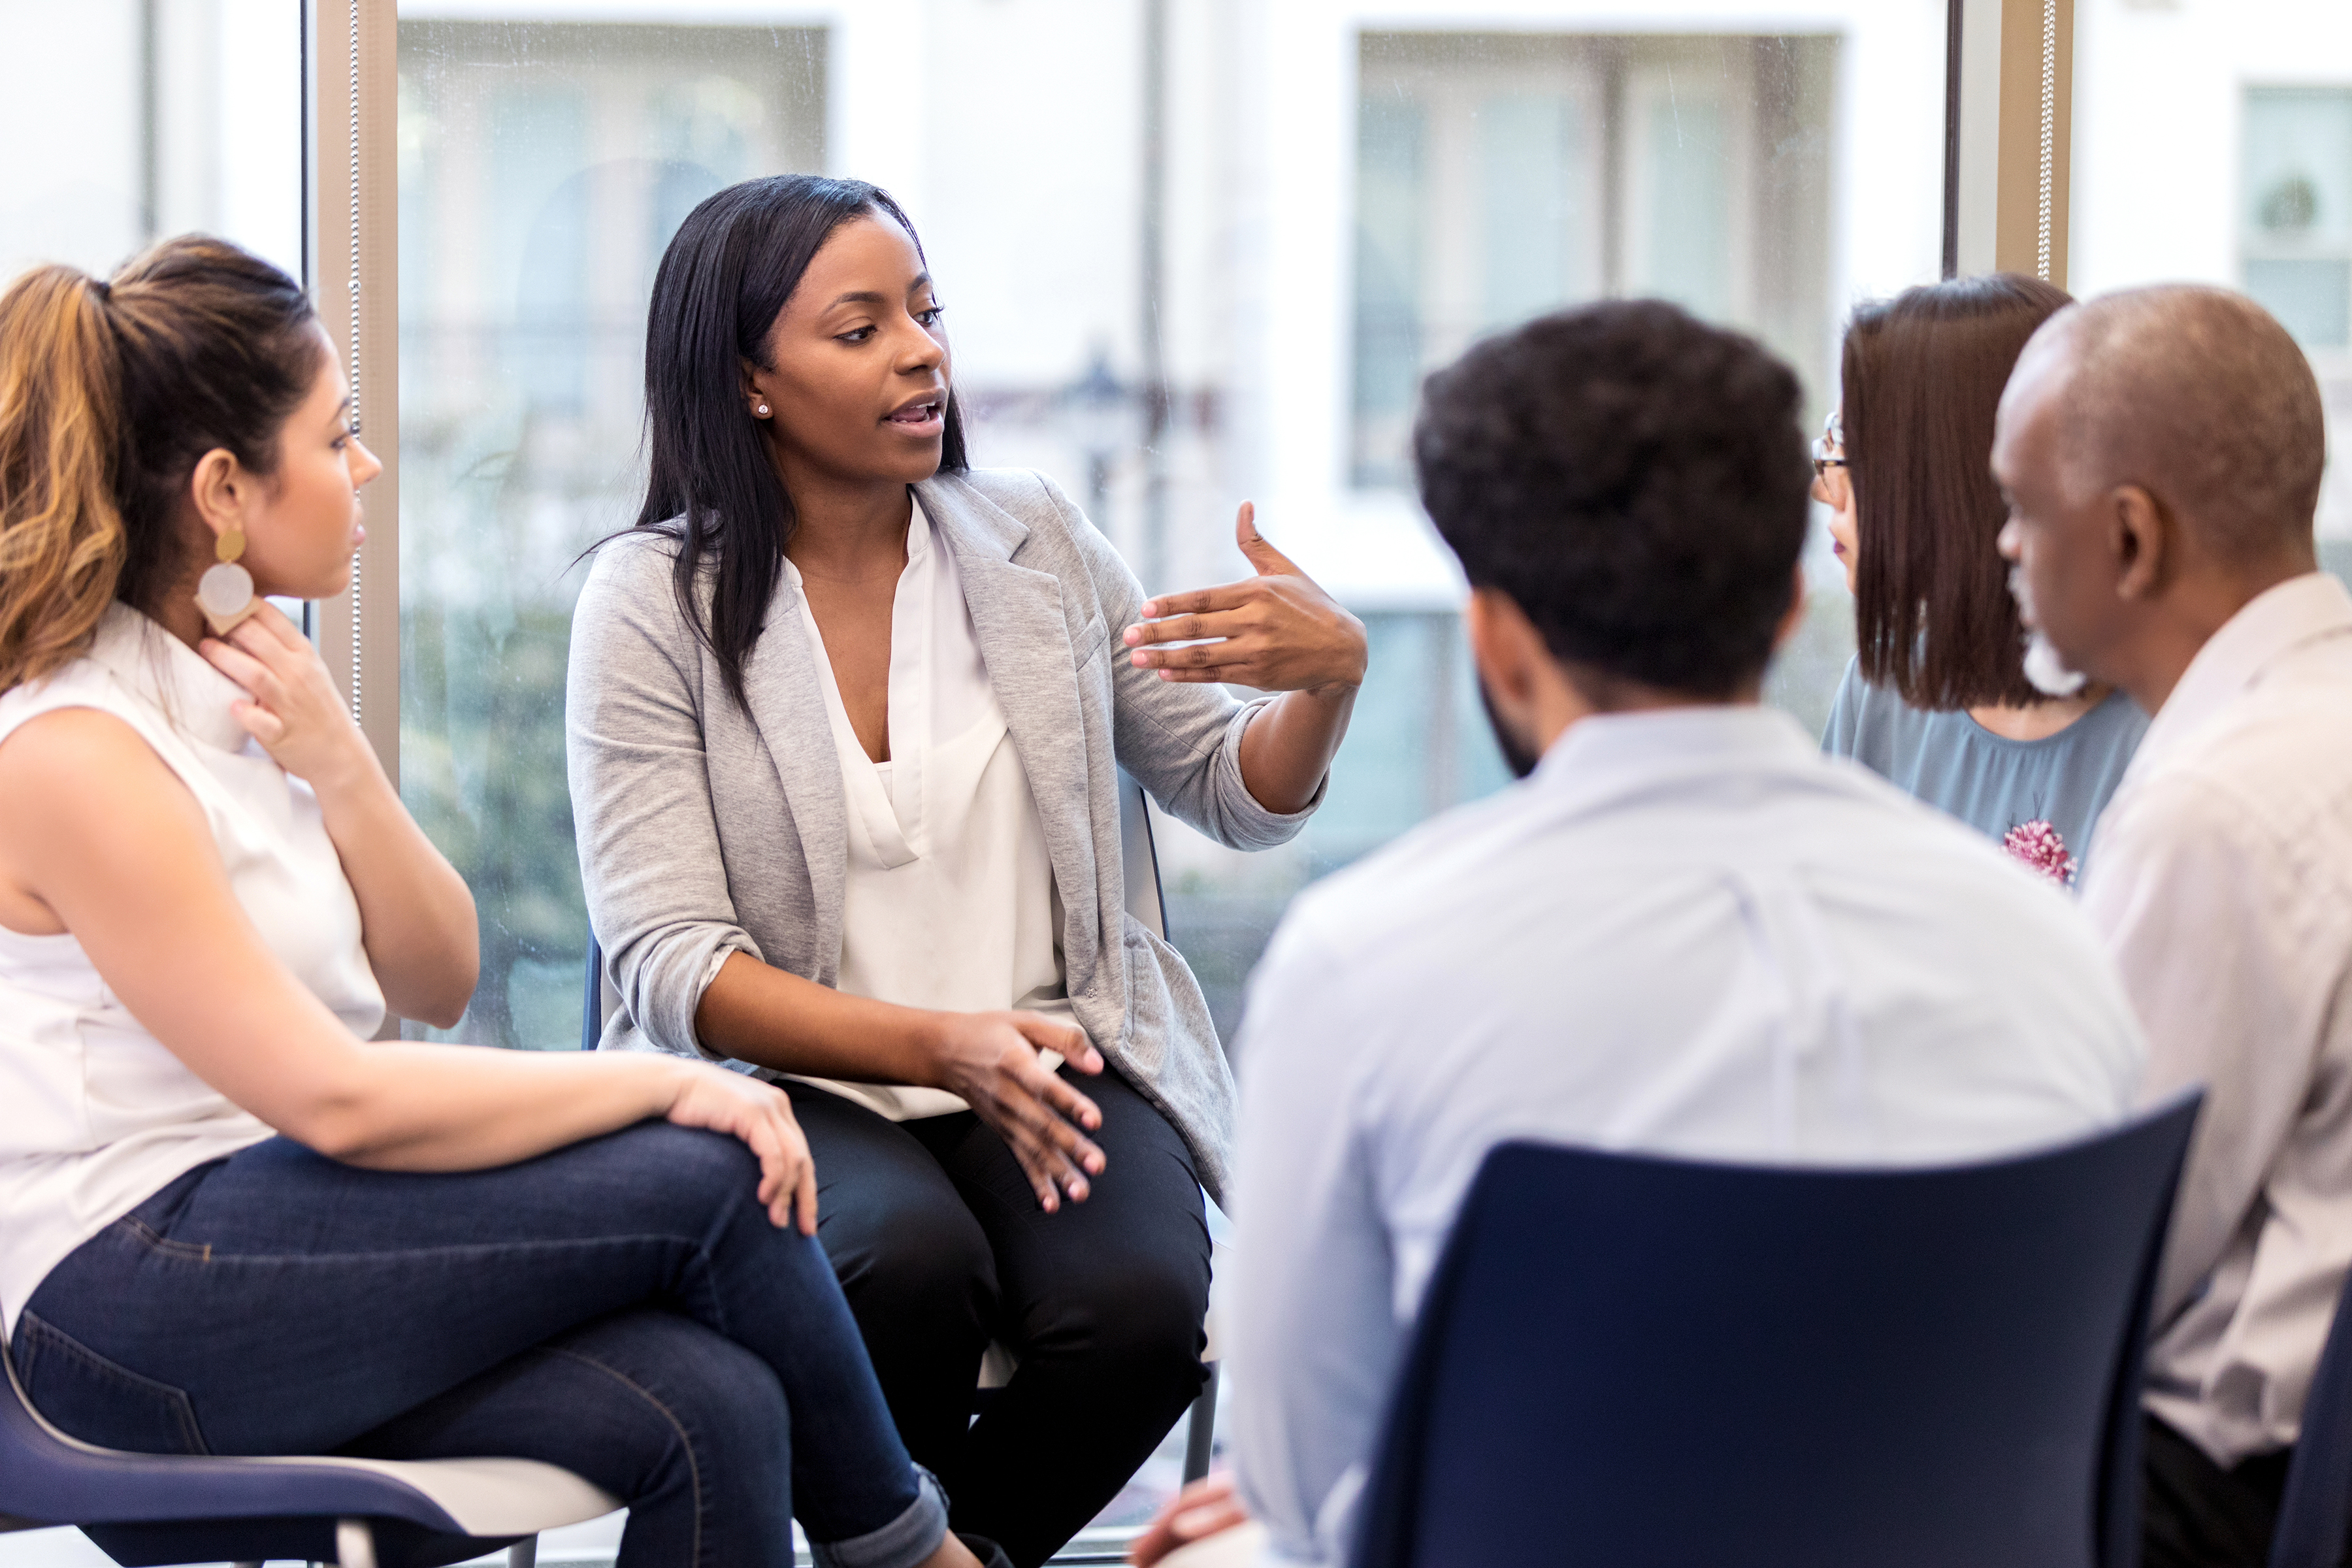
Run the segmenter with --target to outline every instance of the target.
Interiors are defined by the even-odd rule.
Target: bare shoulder
[[[93,707],[61,707],[26,720],[0,740],[0,924],[27,934],[48,934],[66,929],[54,911],[58,881],[136,846],[141,855],[210,847],[209,834],[195,799],[144,738],[124,719]]]
[[[46,847],[70,847],[72,842],[94,832],[120,837],[186,823],[205,836],[201,811],[187,787],[129,721],[92,707],[61,707],[28,719],[0,740],[0,854],[42,858]]]

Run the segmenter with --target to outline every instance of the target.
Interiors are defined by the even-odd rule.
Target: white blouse
[[[268,1138],[271,1129],[205,1084],[150,1033],[105,984],[72,933],[29,935],[0,927],[0,1309],[8,1331],[46,1274],[80,1245],[185,1172]],[[68,707],[104,710],[131,725],[190,790],[210,827],[235,896],[270,950],[357,1037],[372,1037],[383,1017],[383,1002],[363,947],[360,911],[310,786],[288,774],[244,733],[229,709],[244,693],[191,649],[145,617],[118,603],[107,610],[89,652],[45,680],[0,692],[0,742],[34,716]]]
[[[953,556],[915,501],[893,607],[888,688],[888,763],[871,762],[854,731],[805,593],[799,594],[801,620],[815,657],[843,775],[849,826],[843,936],[836,984],[842,992],[909,1006],[962,1012],[1023,1008],[1072,1023],[1060,938],[1063,913],[1034,796],[990,682]],[[804,1079],[898,1121],[965,1110],[961,1098],[938,1089]],[[788,559],[783,567],[797,593],[801,575]]]

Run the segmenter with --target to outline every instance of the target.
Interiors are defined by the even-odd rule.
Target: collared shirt
[[[1038,808],[984,665],[951,551],[940,544],[919,503],[912,503],[904,567],[894,596],[888,680],[888,763],[872,762],[851,724],[806,595],[799,593],[800,616],[820,676],[848,808],[849,829],[838,990],[904,1005],[963,1013],[1020,1008],[1071,1021],[1059,936],[1062,916]],[[962,1100],[940,1089],[809,1079],[898,1121],[965,1110]],[[801,575],[788,559],[784,570],[797,591]]]
[[[2149,1037],[2148,1097],[2202,1081],[2208,1094],[2179,1193],[2158,1290],[2146,1396],[2150,1408],[2224,1466],[2295,1440],[2304,1402],[2352,1254],[2352,596],[2336,578],[2314,573],[2274,586],[2246,605],[2201,647],[2155,719],[2096,834],[2096,866],[2084,890],[2084,908],[2113,952]]]
[[[1426,1281],[1468,1184],[1491,1146],[1515,1137],[1734,1161],[1870,1166],[1957,1162],[2054,1142],[2117,1121],[2129,1111],[2143,1067],[2140,1037],[2119,984],[2072,900],[1972,832],[1850,764],[1824,759],[1792,720],[1759,707],[1714,707],[1584,719],[1565,732],[1528,783],[1439,819],[1299,899],[1257,973],[1238,1050],[1244,1090],[1230,1356],[1238,1481],[1283,1559],[1339,1562],[1388,1387]]]

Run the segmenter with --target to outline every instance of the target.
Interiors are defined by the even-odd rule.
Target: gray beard
[[[2023,661],[2023,672],[2030,684],[2050,699],[2067,699],[2078,694],[2088,681],[2084,675],[2068,668],[2056,649],[2040,631],[2030,632]]]

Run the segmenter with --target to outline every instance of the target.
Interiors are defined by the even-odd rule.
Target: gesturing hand
[[[1100,1110],[1047,1067],[1040,1058],[1041,1050],[1055,1050],[1076,1070],[1096,1075],[1103,1069],[1103,1059],[1080,1029],[1027,1011],[943,1015],[935,1047],[937,1086],[961,1096],[980,1118],[1001,1135],[1028,1175],[1043,1211],[1055,1212],[1065,1193],[1071,1202],[1084,1202],[1089,1192],[1088,1177],[1102,1173],[1106,1157],[1083,1132],[1101,1128]]]
[[[1364,626],[1256,532],[1253,503],[1244,502],[1237,514],[1236,542],[1258,574],[1223,586],[1170,595],[1141,605],[1142,623],[1125,628],[1124,640],[1135,668],[1156,669],[1163,681],[1234,683],[1268,691],[1353,689],[1363,679],[1368,655]],[[1169,643],[1193,643],[1186,647],[1158,647]]]
[[[762,1175],[756,1194],[777,1229],[796,1224],[803,1235],[814,1236],[818,1219],[817,1189],[812,1157],[787,1096],[774,1086],[751,1077],[709,1064],[684,1062],[680,1086],[667,1112],[667,1120],[677,1125],[721,1133],[740,1140],[759,1158]]]
[[[324,795],[352,773],[373,765],[373,753],[314,647],[276,605],[266,604],[223,639],[207,637],[199,644],[200,654],[249,695],[231,707],[238,721],[289,773],[304,779]]]

